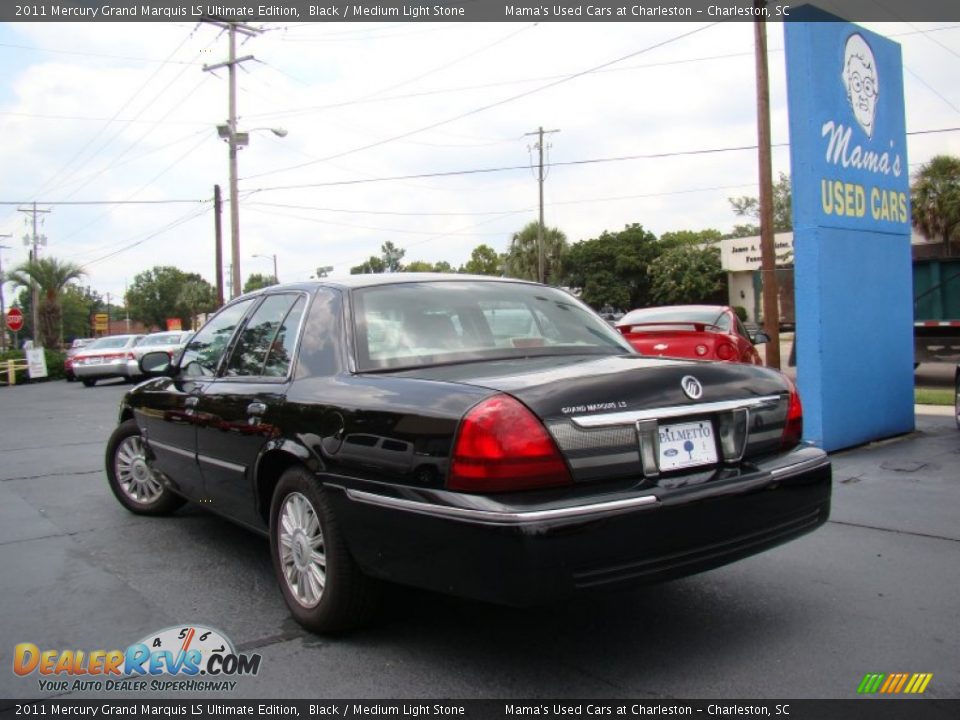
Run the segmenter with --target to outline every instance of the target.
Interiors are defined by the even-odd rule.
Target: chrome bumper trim
[[[778,394],[761,397],[650,409],[571,417],[571,421],[578,426],[586,428],[633,424],[640,421],[655,420],[711,414],[776,405],[782,399]]]
[[[487,524],[512,526],[562,520],[577,520],[600,514],[605,514],[642,509],[652,509],[660,503],[656,496],[648,495],[616,501],[609,501],[580,506],[547,510],[527,511],[493,511],[450,507],[380,495],[357,490],[345,489],[346,496],[354,501],[386,508],[412,512],[447,519]]]
[[[825,467],[831,465],[830,460],[826,452],[814,457],[805,459],[789,465],[773,469],[769,471],[774,480],[779,480],[791,477],[795,475]]]

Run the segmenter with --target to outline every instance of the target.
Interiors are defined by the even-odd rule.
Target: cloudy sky
[[[239,128],[250,131],[250,145],[240,153],[241,274],[272,272],[271,261],[253,255],[276,256],[280,281],[306,280],[321,265],[345,275],[389,240],[406,250],[405,260],[464,262],[479,243],[504,252],[512,234],[537,216],[535,130],[560,130],[548,136],[545,220],[575,242],[636,222],[655,233],[712,228],[727,232],[738,222],[726,198],[757,193],[756,150],[756,138],[753,33],[751,23],[385,23],[275,24],[243,43],[237,54],[254,56],[238,73]],[[213,26],[173,23],[0,24],[0,202],[39,204],[47,243],[41,253],[84,265],[90,287],[116,298],[139,272],[162,263],[214,279],[212,186],[228,187],[227,147],[215,131],[227,117],[227,71],[203,72],[203,65],[225,60],[228,38]],[[960,132],[932,132],[960,126],[960,24],[899,22],[864,25],[903,44],[907,133],[911,169],[939,153],[960,154]],[[775,173],[789,171],[782,27],[768,27]],[[2,259],[6,269],[26,259],[26,214],[0,204]],[[224,207],[224,236],[229,244],[228,209]],[[271,134],[271,127],[288,131],[283,139]]]

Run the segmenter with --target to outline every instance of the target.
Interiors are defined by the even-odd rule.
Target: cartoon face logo
[[[854,33],[849,36],[845,44],[842,79],[852,111],[858,123],[867,135],[872,138],[876,108],[879,92],[879,81],[877,65],[871,47],[860,34]]]

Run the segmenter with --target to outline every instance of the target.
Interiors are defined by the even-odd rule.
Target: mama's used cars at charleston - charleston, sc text
[[[462,275],[375,275],[272,287],[236,299],[210,320],[172,361],[168,353],[147,353],[139,363],[149,379],[126,394],[106,453],[107,476],[117,500],[134,513],[163,515],[189,499],[269,537],[272,560],[284,598],[296,620],[314,631],[331,632],[358,625],[374,606],[381,580],[402,583],[475,599],[528,606],[584,590],[671,578],[706,570],[790,540],[827,521],[832,468],[824,452],[801,443],[802,408],[794,385],[780,373],[756,366],[644,357],[593,311],[563,291],[527,282]]]

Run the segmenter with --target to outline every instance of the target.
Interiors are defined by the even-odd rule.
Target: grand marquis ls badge
[[[692,400],[697,400],[701,398],[703,393],[703,388],[699,380],[692,376],[684,376],[681,381],[681,387],[684,393]]]

